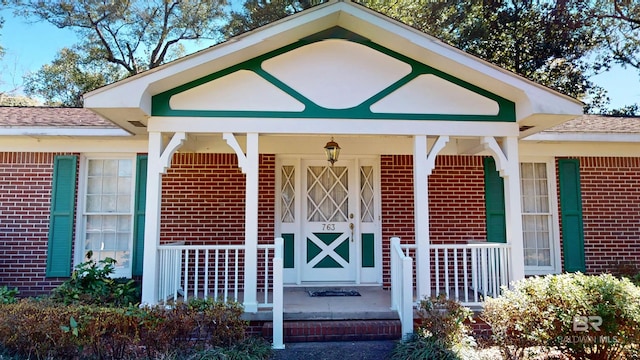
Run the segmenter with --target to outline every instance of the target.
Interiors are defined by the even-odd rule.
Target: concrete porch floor
[[[284,320],[388,320],[398,320],[397,312],[391,310],[391,292],[376,286],[347,286],[335,287],[328,286],[324,287],[284,287]],[[361,296],[333,296],[313,297],[309,295],[309,291],[328,290],[337,290],[357,290]],[[272,316],[270,308],[254,313],[245,313],[243,317],[247,320],[271,320]]]

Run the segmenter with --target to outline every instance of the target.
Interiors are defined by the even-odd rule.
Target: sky
[[[35,72],[42,66],[51,62],[59,50],[64,47],[69,47],[77,42],[77,38],[71,30],[59,29],[54,26],[44,22],[30,23],[19,17],[15,17],[10,10],[2,9],[0,15],[5,20],[4,25],[0,30],[0,45],[5,48],[5,55],[0,61],[0,68],[2,84],[0,84],[0,92],[12,90],[21,86],[23,75],[29,72]],[[608,72],[593,76],[592,81],[606,89],[611,100],[609,107],[613,109],[636,103],[640,104],[640,72],[632,68],[624,69],[620,67],[615,67]]]

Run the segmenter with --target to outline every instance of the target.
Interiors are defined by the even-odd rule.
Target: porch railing
[[[272,347],[275,349],[284,349],[284,326],[283,319],[284,305],[283,264],[284,242],[283,238],[276,238],[273,261],[273,307],[272,311],[273,331],[273,338]]]
[[[181,299],[186,301],[192,297],[207,298],[211,297],[215,300],[242,302],[242,279],[244,271],[244,245],[186,245],[178,243],[159,245],[158,284],[158,302],[162,303],[172,299]],[[273,268],[271,264],[275,250],[275,244],[260,244],[258,248],[258,306],[262,308],[270,308],[274,305],[269,297],[273,289]]]
[[[456,300],[467,306],[480,306],[486,296],[495,297],[499,295],[502,286],[507,286],[510,281],[510,246],[505,243],[482,243],[460,244],[431,244],[429,252],[432,271],[432,295],[445,294],[447,298]]]
[[[401,322],[403,338],[413,333],[413,306],[414,302],[413,295],[413,261],[411,257],[405,255],[401,246],[399,238],[395,237],[391,239],[391,290],[392,302],[391,309],[397,311]]]

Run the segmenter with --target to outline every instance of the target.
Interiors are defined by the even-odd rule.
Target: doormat
[[[326,290],[320,290],[308,291],[310,297],[318,297],[339,296],[361,296],[361,295],[358,291],[354,290],[328,290],[324,289]]]

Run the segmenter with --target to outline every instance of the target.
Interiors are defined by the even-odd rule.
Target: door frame
[[[341,160],[349,160],[354,162],[352,169],[355,173],[355,189],[351,190],[358,198],[353,200],[355,204],[354,241],[355,278],[353,282],[337,283],[305,283],[302,276],[304,255],[303,251],[304,227],[304,221],[302,201],[306,201],[306,184],[302,184],[304,162],[319,160],[327,161],[323,157],[303,155],[276,155],[275,178],[275,209],[274,224],[276,237],[285,237],[285,259],[284,280],[285,286],[334,285],[381,285],[383,269],[382,264],[382,246],[380,172],[380,156],[341,156]],[[373,209],[374,217],[373,222],[365,224],[360,221],[361,207],[361,166],[372,167],[373,173],[371,177],[374,183],[373,190],[374,201]],[[362,256],[363,252],[361,234],[366,231],[367,235],[373,234],[374,240],[374,267],[362,267]],[[283,212],[283,185],[294,187],[294,199],[290,204],[290,208],[293,213],[294,219],[283,220],[282,216]],[[293,244],[293,260],[289,261],[289,267],[287,267],[287,243]],[[283,175],[282,166],[293,168],[293,174]]]

